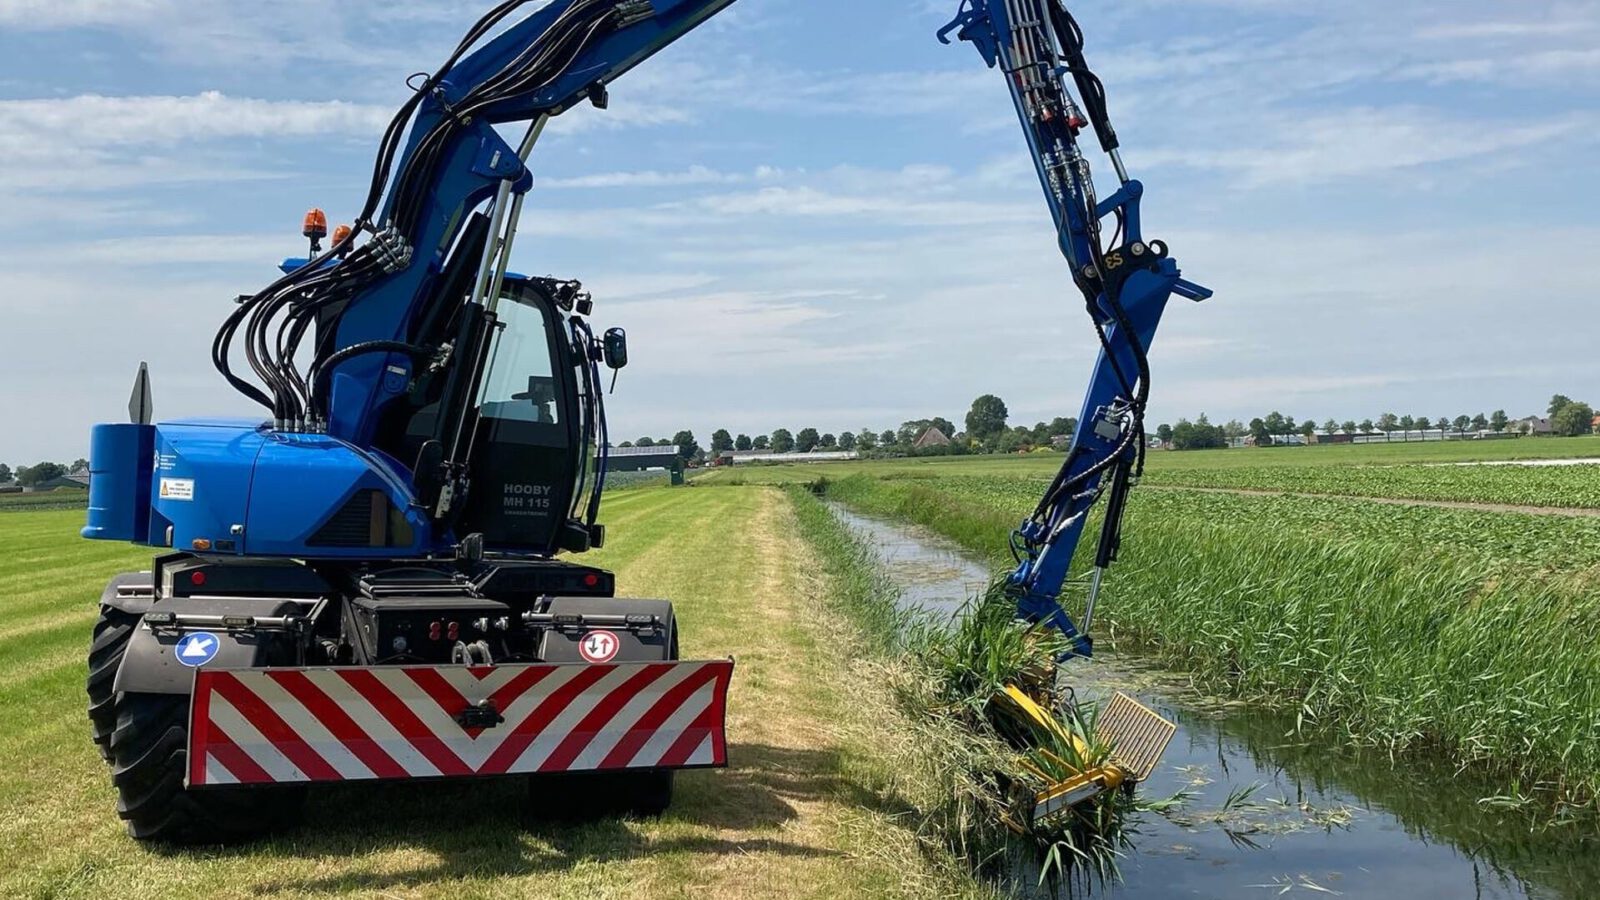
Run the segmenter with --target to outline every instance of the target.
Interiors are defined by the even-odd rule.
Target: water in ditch
[[[1101,653],[1096,659],[1070,663],[1071,683],[1085,700],[1120,689],[1129,692],[1179,725],[1157,773],[1139,789],[1152,798],[1187,790],[1193,797],[1175,811],[1138,813],[1132,849],[1120,864],[1120,882],[1081,881],[1056,888],[1056,896],[1119,898],[1325,896],[1364,898],[1583,898],[1600,896],[1600,836],[1593,824],[1550,825],[1548,809],[1511,808],[1494,798],[1505,787],[1453,772],[1451,768],[1411,762],[1396,764],[1381,754],[1357,751],[1297,734],[1292,718],[1202,696],[1178,676],[1130,656]],[[837,515],[875,546],[908,606],[951,615],[988,582],[988,568],[936,534],[868,517],[834,504]],[[1228,804],[1241,790],[1250,792],[1242,804]]]

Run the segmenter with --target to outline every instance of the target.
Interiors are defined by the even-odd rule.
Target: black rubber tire
[[[116,726],[116,697],[113,686],[128,643],[139,623],[141,616],[102,605],[93,633],[87,659],[86,691],[88,696],[88,715],[91,725],[92,738],[104,760],[111,762],[109,746],[111,736]]]
[[[186,695],[126,693],[117,700],[117,724],[110,740],[114,784],[118,792],[118,811],[132,837],[138,840],[180,844],[208,844],[231,843],[260,837],[298,822],[306,795],[305,787],[252,787],[187,791],[184,786],[187,758],[187,722],[189,699]]]

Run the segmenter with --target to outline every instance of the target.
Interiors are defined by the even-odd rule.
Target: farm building
[[[951,439],[936,427],[930,426],[922,435],[918,437],[913,446],[918,449],[922,449],[940,446],[947,446],[951,444]]]
[[[608,451],[609,468],[614,471],[642,471],[652,469],[668,469],[681,468],[682,464],[678,446],[673,445],[656,445],[647,447],[610,447]]]
[[[1548,435],[1554,433],[1548,418],[1533,415],[1512,421],[1508,426],[1508,430],[1520,433],[1534,435]]]

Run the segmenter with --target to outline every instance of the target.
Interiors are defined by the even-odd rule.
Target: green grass
[[[1600,792],[1600,600],[1590,586],[1600,566],[1600,524],[1579,520],[1459,510],[1389,507],[1348,500],[1234,496],[1173,490],[1136,492],[1129,507],[1123,554],[1096,611],[1101,639],[1141,648],[1172,667],[1192,672],[1205,689],[1297,710],[1305,726],[1397,752],[1434,752],[1591,804]],[[1031,509],[1037,492],[1028,478],[856,478],[831,484],[829,494],[856,507],[925,524],[1000,563],[1007,529]],[[1080,587],[1065,595],[1070,609],[1082,601]]]
[[[60,488],[52,491],[23,493],[8,493],[0,494],[0,512],[13,511],[30,511],[50,509],[84,509],[88,502],[88,490],[74,488]]]
[[[875,724],[895,716],[891,698],[860,689],[814,601],[836,589],[832,578],[794,537],[793,513],[781,492],[638,489],[607,496],[605,519],[613,529],[607,547],[585,559],[616,570],[621,594],[674,598],[683,624],[686,658],[738,657],[729,710],[730,768],[680,774],[675,804],[660,821],[607,820],[580,826],[529,822],[522,813],[526,797],[517,779],[457,784],[368,785],[316,791],[304,826],[274,839],[241,847],[174,851],[141,845],[126,837],[115,814],[108,773],[90,742],[83,710],[84,654],[100,591],[112,573],[148,566],[149,550],[77,538],[82,512],[29,512],[0,516],[0,610],[0,846],[0,897],[148,897],[352,895],[366,897],[729,897],[982,896],[988,893],[906,826],[908,804],[895,779],[904,747],[883,746]]]
[[[1472,466],[1469,462],[1600,457],[1600,435],[1575,438],[1528,438],[1487,441],[1345,445],[1184,452],[1152,451],[1147,457],[1145,483],[1158,486],[1214,488],[1547,507],[1600,508],[1600,465],[1526,466]],[[1035,453],[1019,456],[979,456],[756,465],[706,471],[694,477],[699,484],[768,484],[805,483],[821,478],[836,480],[857,474],[891,479],[935,479],[993,477],[1047,483],[1062,463],[1062,454]]]
[[[1523,466],[1519,465],[1478,466],[1434,463],[1421,465],[1303,467],[1155,468],[1147,471],[1146,483],[1154,485],[1295,492],[1316,494],[1481,503],[1503,505],[1600,509],[1600,465]]]

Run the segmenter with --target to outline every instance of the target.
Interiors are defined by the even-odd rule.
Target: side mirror
[[[626,366],[628,361],[627,344],[625,330],[619,327],[612,327],[605,332],[603,338],[603,345],[604,361],[609,368],[617,370]]]

